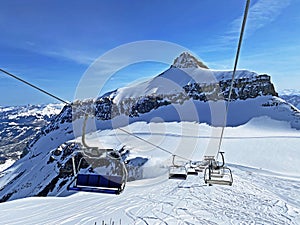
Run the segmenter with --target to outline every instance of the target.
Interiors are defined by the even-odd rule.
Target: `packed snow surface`
[[[0,205],[1,213],[0,218],[3,224],[100,224],[104,221],[109,225],[111,220],[116,224],[244,224],[300,224],[299,196],[300,182],[266,176],[255,170],[246,171],[238,167],[234,167],[233,171],[235,175],[235,184],[231,187],[216,186],[208,187],[202,181],[199,176],[190,176],[186,181],[164,180],[153,185],[137,186],[133,183],[128,185],[124,193],[119,196],[106,195],[87,193],[80,193],[67,197],[59,198],[55,197],[41,198],[34,197],[5,203]]]
[[[148,156],[150,169],[145,168],[151,178],[141,180],[128,183],[123,193],[118,196],[90,193],[75,193],[70,195],[66,192],[59,193],[58,197],[34,197],[12,201],[0,204],[0,220],[2,224],[131,224],[296,224],[300,224],[300,162],[299,151],[300,141],[299,130],[291,129],[288,122],[276,121],[264,116],[253,119],[243,126],[226,128],[222,148],[226,152],[225,157],[230,168],[232,168],[234,181],[233,186],[221,186],[215,185],[210,187],[204,184],[202,172],[197,176],[189,176],[186,181],[167,180],[167,173],[159,173],[154,170],[164,171],[170,163],[170,156],[166,153],[131,136],[126,135],[120,130],[107,130],[95,132],[87,135],[87,140],[90,145],[102,144],[108,146],[122,143],[131,148],[132,154]],[[200,160],[209,145],[210,140],[218,138],[213,136],[213,128],[207,125],[190,122],[154,123],[137,122],[123,128],[138,136],[182,156],[196,160]]]

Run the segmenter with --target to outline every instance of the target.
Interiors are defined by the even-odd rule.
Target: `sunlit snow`
[[[151,178],[127,183],[124,193],[118,196],[88,193],[76,193],[66,197],[66,192],[60,193],[58,197],[48,197],[40,198],[34,197],[12,201],[0,204],[0,220],[2,224],[101,224],[105,223],[124,224],[274,224],[300,224],[300,170],[298,166],[300,162],[298,149],[300,145],[299,131],[290,128],[288,122],[275,121],[267,117],[261,117],[253,119],[243,126],[226,128],[223,148],[227,162],[233,171],[234,183],[231,187],[214,185],[210,187],[203,183],[203,174],[191,176],[185,181],[168,180],[166,173],[158,174],[154,171]],[[194,160],[200,160],[211,137],[211,127],[205,124],[199,124],[190,122],[176,123],[154,123],[136,122],[125,128],[137,135],[171,151],[176,150],[178,154],[184,154]],[[87,142],[96,146],[100,138],[103,145],[115,144],[121,142],[131,147],[133,154],[150,156],[149,165],[153,171],[156,165],[158,169],[168,165],[170,157],[165,153],[146,144],[135,138],[124,134],[118,130],[113,131],[100,131],[87,135]],[[182,143],[184,143],[185,149],[179,149]]]

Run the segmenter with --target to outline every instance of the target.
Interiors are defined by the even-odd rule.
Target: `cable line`
[[[241,28],[238,45],[236,54],[235,58],[234,67],[232,75],[230,88],[227,102],[226,103],[225,113],[224,118],[224,124],[222,127],[220,139],[218,147],[218,153],[220,152],[222,141],[224,134],[224,130],[227,124],[227,120],[229,104],[230,102],[233,88],[233,84],[235,77],[238,61],[240,53],[241,46],[243,38],[245,28],[248,14],[250,2],[250,0],[247,0],[245,8],[244,15]]]
[[[234,66],[229,93],[228,99],[226,105],[226,109],[224,119],[224,124],[222,127],[219,143],[218,148],[218,152],[220,152],[222,141],[224,134],[224,130],[227,123],[227,118],[229,105],[231,98],[233,88],[233,84],[235,77],[238,62],[242,41],[244,32],[250,4],[250,0],[247,0],[242,24],[239,39]],[[33,88],[69,106],[72,106],[70,102],[68,102],[57,96],[52,94],[49,92],[37,86],[32,84],[21,78],[5,70],[0,68],[0,72],[2,72],[7,75]],[[121,128],[116,128],[124,132],[157,148],[174,156],[190,161],[190,159],[174,154],[171,152],[142,138],[132,133]],[[86,116],[86,112],[84,112],[85,114]]]
[[[174,156],[177,156],[179,158],[190,161],[191,159],[186,158],[175,154],[163,148],[148,141],[126,130],[121,128],[116,128],[134,137],[147,143],[161,150]]]
[[[0,68],[0,71],[15,79],[20,81],[21,82],[26,84],[27,85],[28,85],[33,88],[36,89],[41,92],[55,99],[68,105],[70,105],[70,103],[50,93],[49,92],[42,89],[26,81],[15,75],[4,70]]]
[[[21,78],[5,70],[0,68],[0,71],[9,76],[31,87],[53,98],[67,105],[72,107],[71,103],[66,101],[61,98],[56,96],[45,90],[37,86],[32,84]],[[176,156],[182,159],[190,161],[190,159],[177,155],[165,149],[146,140],[126,130],[121,128],[116,128],[138,139],[155,147],[174,156]],[[86,112],[81,109],[79,110],[84,113],[85,117],[87,115]],[[84,145],[87,145],[85,144],[87,143],[83,142]],[[83,132],[83,135],[85,135],[85,132]],[[83,129],[85,129],[85,124]]]

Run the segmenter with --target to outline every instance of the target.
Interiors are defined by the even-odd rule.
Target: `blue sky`
[[[192,0],[188,1],[176,0],[142,0],[96,0],[82,1],[66,0],[62,1],[56,0],[9,0],[1,1],[0,14],[0,67],[9,71],[69,101],[73,100],[76,87],[80,79],[91,63],[97,58],[109,50],[126,43],[144,40],[159,40],[173,42],[183,46],[196,53],[212,69],[232,69],[244,6],[246,1],[236,0]],[[270,74],[275,85],[278,90],[290,88],[300,90],[300,13],[300,0],[252,0],[245,36],[240,57],[239,68]],[[44,95],[11,79],[0,73],[0,105],[18,105],[56,102]],[[158,63],[133,65],[116,74],[114,79],[107,84],[107,90],[122,86],[128,82],[158,74],[169,66]]]

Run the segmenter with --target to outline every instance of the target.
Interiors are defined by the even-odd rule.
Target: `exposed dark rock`
[[[203,68],[208,69],[208,68],[204,63],[200,61],[195,57],[187,52],[183,52],[180,56],[175,59],[172,65],[173,67],[180,68],[198,68],[196,67]]]
[[[255,98],[259,96],[264,96],[269,95],[274,96],[278,96],[278,94],[275,90],[274,86],[270,80],[270,76],[263,74],[265,75],[258,75],[256,79],[252,80],[245,78],[238,79],[234,81],[233,86],[231,97],[231,100],[238,100],[236,99],[245,100],[251,98]],[[206,84],[195,83],[189,84],[183,87],[185,91],[189,96],[195,100],[206,101],[210,100],[213,101],[221,100],[223,99],[228,100],[230,87],[231,83],[231,80],[223,80],[218,83]]]

